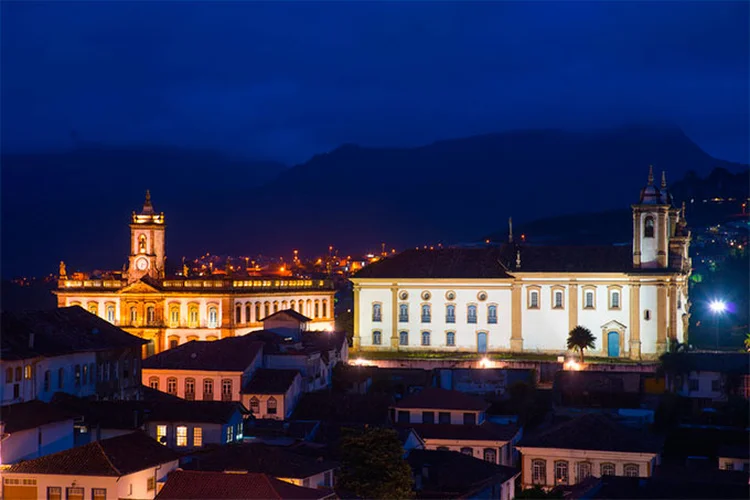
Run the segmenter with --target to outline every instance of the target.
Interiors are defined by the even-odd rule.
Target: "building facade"
[[[140,214],[133,212],[130,225],[131,239],[127,267],[121,272],[112,272],[97,278],[85,276],[68,276],[65,264],[61,262],[57,292],[59,307],[78,305],[135,335],[150,341],[144,348],[144,355],[151,355],[192,340],[213,340],[246,334],[263,328],[262,319],[280,310],[292,309],[311,318],[311,330],[332,330],[334,323],[334,292],[332,284],[328,280],[260,277],[251,277],[244,273],[203,276],[166,276],[165,231],[166,227],[164,214],[155,212],[148,192]]]
[[[653,173],[650,169],[647,187],[642,189],[639,202],[633,205],[633,242],[626,246],[535,246],[514,242],[511,231],[508,243],[477,248],[450,248],[435,250],[410,250],[368,266],[353,278],[355,310],[353,348],[364,350],[409,350],[549,352],[565,352],[568,333],[578,324],[587,327],[596,337],[595,355],[636,358],[654,356],[666,350],[668,342],[685,342],[689,317],[688,282],[691,266],[688,252],[690,233],[686,226],[684,209],[675,209],[663,175],[660,188],[654,185]]]

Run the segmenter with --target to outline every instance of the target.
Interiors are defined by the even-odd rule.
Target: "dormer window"
[[[644,237],[647,238],[654,238],[654,220],[653,216],[648,216],[645,218],[644,227]]]

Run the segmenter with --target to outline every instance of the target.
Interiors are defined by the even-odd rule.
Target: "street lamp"
[[[719,331],[718,324],[719,318],[727,309],[727,305],[724,301],[720,300],[714,300],[709,303],[709,307],[710,311],[714,314],[715,334],[715,341],[717,351],[719,348]]]

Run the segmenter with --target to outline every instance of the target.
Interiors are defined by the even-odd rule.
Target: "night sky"
[[[208,147],[254,159],[271,159],[293,164],[347,142],[373,146],[412,146],[444,138],[530,127],[590,127],[648,120],[675,122],[708,153],[725,160],[748,161],[749,12],[747,2],[484,2],[480,3],[372,2],[83,2],[6,2],[2,3],[2,144],[6,152],[71,147],[73,132],[78,139],[113,145],[146,143]]]

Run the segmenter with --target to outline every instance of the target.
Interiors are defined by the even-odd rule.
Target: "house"
[[[157,486],[167,474],[178,467],[178,457],[176,453],[142,433],[134,433],[95,442],[10,466],[1,473],[3,481],[3,499],[27,499],[44,498],[58,500],[154,499],[157,492]]]
[[[666,385],[674,392],[684,397],[691,398],[699,404],[707,405],[714,401],[726,401],[730,395],[737,395],[746,398],[750,398],[750,353],[713,353],[690,352],[686,353],[668,353],[661,358],[666,375]]]
[[[177,470],[170,474],[163,488],[157,497],[158,500],[225,500],[248,499],[266,500],[270,499],[289,500],[320,500],[336,498],[335,494],[330,490],[300,487],[274,478],[262,473],[227,474],[220,472],[212,472]]]
[[[489,498],[503,500],[513,500],[515,496],[515,480],[521,472],[517,469],[492,463],[457,452],[415,449],[410,451],[406,459],[412,469],[416,498],[463,498],[472,499]]]
[[[577,418],[541,429],[533,435],[524,437],[516,446],[522,457],[522,483],[524,487],[540,486],[546,488],[555,486],[576,484],[591,476],[611,475],[637,477],[650,477],[660,461],[660,454],[663,447],[662,440],[649,434],[644,430],[629,427],[604,414],[586,414]]]
[[[303,332],[308,330],[308,326],[312,320],[300,313],[292,309],[285,309],[273,313],[262,320],[263,326],[263,330],[271,331],[283,337],[290,337],[296,340],[300,339]]]
[[[52,405],[39,401],[33,400],[28,402],[2,406],[0,410],[0,464],[12,464],[22,460],[29,460],[74,447],[74,422],[77,417],[75,413],[64,411]]]
[[[270,446],[258,443],[245,443],[236,445],[205,450],[191,455],[184,460],[182,465],[183,469],[192,470],[240,473],[262,473],[298,486],[317,488],[333,488],[335,473],[339,466],[338,462],[327,460],[321,455],[295,453],[286,447]]]
[[[464,368],[441,368],[435,370],[435,378],[437,386],[444,389],[453,390],[478,395],[500,395],[505,394],[507,390],[513,383],[522,381],[531,385],[534,381],[532,370],[497,368],[470,369]]]
[[[720,470],[734,471],[740,471],[750,472],[750,450],[746,443],[745,445],[726,445],[719,447],[718,453],[718,465]]]
[[[0,385],[0,399],[3,404],[16,403],[34,400],[49,401],[55,392],[64,392],[78,396],[102,399],[138,399],[140,389],[141,349],[144,341],[79,307],[75,306],[44,311],[4,312],[0,317],[2,335],[0,339],[3,381]]]
[[[286,420],[264,419],[247,419],[245,427],[244,438],[244,442],[263,443],[272,445],[287,446],[303,441],[312,441],[314,440],[321,425],[321,421],[311,420]]]
[[[255,418],[266,419],[286,419],[290,417],[302,392],[302,379],[299,371],[292,369],[273,369],[261,368],[256,371],[243,387],[241,393],[242,402],[252,413]]]
[[[521,429],[513,424],[498,424],[486,420],[486,411],[490,405],[480,398],[460,392],[436,388],[427,388],[402,399],[390,408],[391,421],[402,427],[412,427],[423,441],[426,449],[453,450],[494,463],[504,465],[512,465],[514,461],[513,446],[521,437]]]
[[[263,363],[264,343],[258,341],[251,335],[239,337],[231,337],[214,341],[191,341],[145,359],[143,363],[143,385],[150,387],[187,400],[220,401],[241,401],[241,387]]]
[[[413,428],[407,427],[396,427],[395,430],[396,430],[403,449],[405,450],[405,455],[414,449],[425,449],[425,442],[417,432]]]

